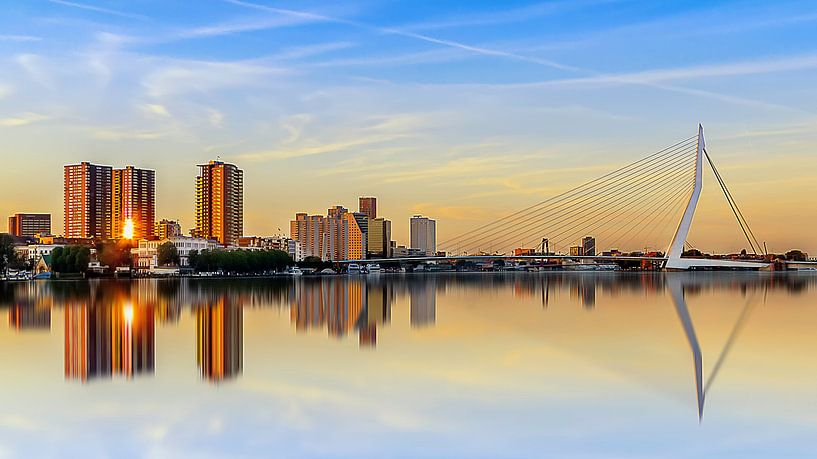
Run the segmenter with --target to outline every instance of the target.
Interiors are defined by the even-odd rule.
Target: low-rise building
[[[159,240],[140,240],[138,247],[131,249],[131,253],[134,259],[134,264],[135,268],[141,271],[150,271],[155,269],[159,266],[158,259],[158,247],[168,242],[172,243],[177,249],[179,256],[179,263],[181,267],[189,267],[189,256],[192,251],[200,252],[204,250],[212,250],[219,247],[218,243],[207,239],[184,236],[176,236]]]
[[[300,241],[289,239],[287,242],[287,252],[292,259],[296,262],[300,262],[304,260],[305,256]]]

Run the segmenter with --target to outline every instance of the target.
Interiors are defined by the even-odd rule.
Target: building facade
[[[209,239],[213,239],[224,245],[236,245],[239,239],[243,234],[243,171],[236,166],[218,161],[211,161],[207,164],[199,165],[200,173],[196,180],[196,208],[194,236]]]
[[[68,238],[112,238],[112,233],[112,167],[95,165],[87,162],[83,162],[79,164],[64,166],[64,235]]]
[[[128,166],[122,169],[113,169],[112,174],[112,203],[111,218],[112,228],[111,233],[114,238],[124,237],[127,222],[132,222],[132,239],[145,239],[154,235],[155,213],[155,171]]]
[[[173,236],[173,237],[157,240],[140,240],[137,247],[131,249],[131,255],[134,261],[134,266],[141,271],[149,271],[159,267],[158,258],[158,247],[165,243],[170,242],[176,247],[179,255],[179,263],[180,267],[189,267],[189,257],[191,252],[195,251],[199,253],[205,250],[212,250],[216,248],[216,244],[206,239],[183,236]]]
[[[427,256],[432,256],[436,254],[436,221],[419,215],[416,215],[410,218],[410,236],[411,248],[419,249]]]
[[[581,243],[583,255],[588,256],[596,256],[596,241],[594,237],[588,236],[581,239]]]
[[[388,258],[392,256],[391,251],[391,221],[381,218],[377,218],[369,220],[368,231],[368,247],[367,251],[370,258]]]
[[[301,246],[302,253],[304,257],[315,257],[324,258],[324,251],[326,231],[325,232],[326,218],[320,215],[308,215],[305,213],[297,213],[295,220],[290,222],[290,238],[299,242]]]
[[[371,219],[377,218],[377,197],[359,197],[359,212],[367,215]]]
[[[21,237],[33,237],[37,234],[46,235],[51,234],[51,214],[16,213],[8,218],[8,231],[10,235]]]
[[[182,235],[182,230],[181,225],[176,221],[164,219],[156,223],[155,222],[153,233],[154,236],[160,239],[164,239]]]

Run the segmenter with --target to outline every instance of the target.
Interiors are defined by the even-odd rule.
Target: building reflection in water
[[[434,277],[420,281],[415,280],[409,283],[410,305],[410,320],[412,328],[420,328],[434,325],[436,321],[436,303],[437,283]]]
[[[135,306],[131,303],[105,304],[71,304],[65,306],[65,348],[65,378],[84,381],[97,378],[108,378],[116,376],[132,377],[136,375],[155,373],[155,328],[153,308],[148,306]]]
[[[223,297],[205,306],[199,306],[196,310],[197,350],[196,357],[201,376],[207,380],[216,382],[231,379],[241,374],[243,367],[243,308],[239,305],[233,304],[228,297]]]
[[[49,330],[51,325],[51,307],[41,307],[35,304],[15,304],[9,310],[9,326],[14,329],[19,331],[28,330]]]

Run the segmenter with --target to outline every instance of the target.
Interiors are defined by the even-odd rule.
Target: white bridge
[[[769,269],[771,264],[764,259],[766,249],[758,241],[706,149],[703,126],[699,124],[697,134],[635,162],[558,195],[442,242],[438,248],[447,255],[434,257],[385,258],[374,260],[345,260],[338,263],[382,263],[399,261],[409,263],[449,260],[566,260],[606,262],[647,261],[658,263],[666,270],[679,271],[704,269],[747,270]],[[752,255],[738,259],[684,257],[686,247],[694,248],[688,239],[703,188],[704,167],[707,163],[710,167],[748,244],[747,251]],[[584,248],[571,245],[592,234],[599,237],[605,246],[614,248],[616,244],[643,247],[650,242],[659,244],[671,234],[671,241],[664,251],[641,256],[596,255],[594,237],[591,253],[578,253]],[[514,248],[541,247],[532,254],[514,255]],[[817,263],[793,263],[801,268],[817,266]],[[563,254],[552,253],[550,248],[563,249]]]

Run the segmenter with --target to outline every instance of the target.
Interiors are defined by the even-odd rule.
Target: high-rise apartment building
[[[112,174],[112,207],[111,216],[112,228],[111,232],[113,238],[126,237],[131,237],[135,239],[146,239],[154,234],[155,212],[155,171],[128,166],[123,169],[113,169]],[[126,230],[133,234],[124,234],[129,221],[133,225]]]
[[[582,238],[581,242],[583,255],[588,256],[596,256],[596,241],[594,237],[588,236],[583,238]]]
[[[112,238],[112,167],[95,165],[87,162],[83,162],[79,164],[64,166],[64,236],[70,238]]]
[[[193,232],[193,236],[210,239],[214,239],[225,245],[235,245],[243,234],[243,171],[234,165],[216,161],[211,161],[207,164],[199,165],[200,173],[196,180],[196,226]]]
[[[10,235],[21,237],[32,237],[37,234],[47,235],[51,233],[51,214],[18,213],[9,217],[8,222],[8,231]]]
[[[436,221],[419,215],[416,215],[410,218],[410,232],[411,248],[419,249],[428,256],[432,256],[436,254]]]
[[[308,215],[305,213],[297,213],[295,220],[290,221],[290,235],[291,239],[300,242],[302,253],[304,257],[315,257],[324,258],[325,234],[324,228],[325,222],[325,217],[320,215]]]
[[[368,239],[367,237],[368,247],[367,251],[370,258],[387,258],[391,257],[390,243],[391,241],[391,221],[381,218],[369,219],[368,232]]]
[[[173,237],[182,235],[182,231],[181,226],[177,221],[163,219],[154,225],[153,235],[160,239],[165,239]]]
[[[371,219],[377,218],[377,197],[359,197],[359,212],[367,215]]]

